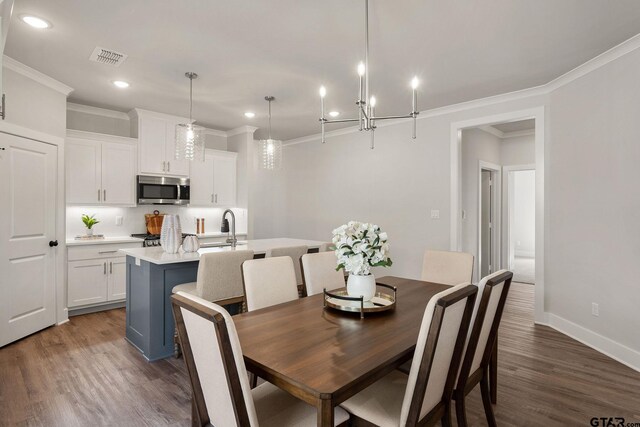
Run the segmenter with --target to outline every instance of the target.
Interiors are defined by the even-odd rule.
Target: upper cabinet
[[[189,161],[183,160],[175,160],[175,128],[177,124],[185,123],[187,119],[139,109],[134,109],[129,112],[131,120],[131,133],[133,137],[137,137],[139,146],[138,154],[139,162],[139,175],[155,175],[189,177]]]
[[[136,206],[136,171],[137,145],[135,139],[77,131],[68,131],[65,150],[66,156],[66,196],[67,204]]]
[[[236,203],[236,173],[237,153],[206,149],[205,162],[193,161],[191,165],[190,184],[190,206],[202,206],[233,207]]]

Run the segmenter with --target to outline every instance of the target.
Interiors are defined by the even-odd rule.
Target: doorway
[[[514,273],[514,281],[531,284],[535,284],[535,165],[528,166],[511,166],[506,172],[506,200],[508,220],[507,235],[507,252],[509,269]]]

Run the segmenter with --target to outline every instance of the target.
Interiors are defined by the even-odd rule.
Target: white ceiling
[[[321,83],[328,87],[327,110],[341,110],[341,119],[352,115],[357,88],[356,65],[363,57],[363,0],[256,0],[250,1],[194,0],[184,1],[150,0],[105,1],[95,0],[15,0],[14,17],[4,53],[76,89],[70,97],[73,102],[125,111],[137,107],[180,115],[188,115],[188,82],[183,72],[193,70],[201,76],[194,84],[194,115],[200,124],[223,130],[248,124],[266,128],[266,95],[274,95],[277,99],[273,106],[273,136],[284,140],[318,132],[319,101],[317,93]],[[422,80],[418,104],[422,110],[531,87],[546,83],[640,32],[640,0],[406,0],[396,1],[372,0],[370,20],[371,56],[371,91],[378,99],[377,114],[404,114],[410,112],[410,79],[415,74]],[[87,61],[96,45],[130,55],[119,69]],[[35,14],[53,22],[50,30],[34,30],[17,19],[21,13]],[[129,90],[118,90],[109,83],[114,79],[124,79],[131,83]],[[256,119],[246,119],[242,114],[249,109],[257,113]]]

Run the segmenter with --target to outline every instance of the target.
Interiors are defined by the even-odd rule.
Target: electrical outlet
[[[121,216],[116,216],[115,219],[115,225],[118,226],[122,226],[123,222],[123,217]]]
[[[438,210],[431,210],[431,219],[439,219],[440,217],[440,211]]]
[[[599,305],[596,303],[592,303],[592,315],[598,317],[599,315]]]

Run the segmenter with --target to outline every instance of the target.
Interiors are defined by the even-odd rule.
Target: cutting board
[[[145,220],[147,231],[147,233],[157,235],[161,234],[162,225],[165,214],[160,214],[157,210],[152,214],[145,214]]]

